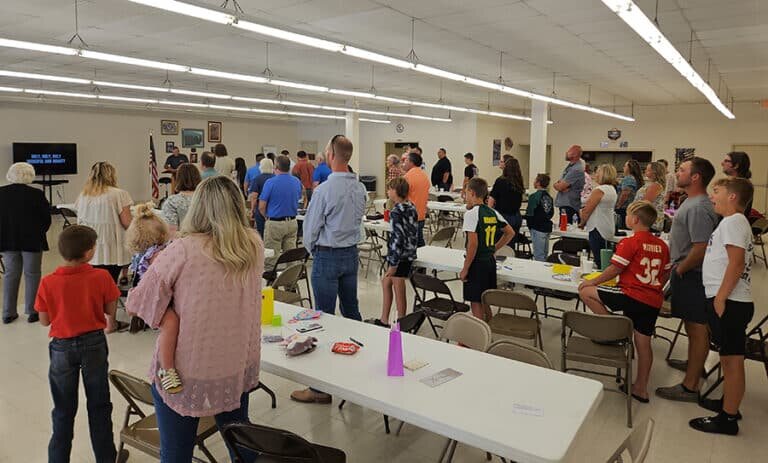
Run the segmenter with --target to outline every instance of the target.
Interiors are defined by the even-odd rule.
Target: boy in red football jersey
[[[53,432],[48,449],[48,462],[69,462],[78,403],[79,376],[82,375],[87,403],[88,419],[94,459],[97,463],[113,463],[118,455],[113,441],[112,409],[108,377],[108,349],[104,330],[107,326],[107,316],[114,316],[120,292],[110,275],[104,269],[95,269],[88,263],[94,255],[97,237],[96,231],[86,226],[72,225],[60,234],[58,247],[65,264],[41,280],[35,303],[41,325],[50,327],[49,355],[50,359],[49,380],[54,406],[52,414]]]
[[[659,310],[663,303],[663,288],[671,269],[669,250],[665,242],[655,236],[649,231],[656,218],[656,209],[647,201],[638,201],[627,207],[626,226],[634,231],[633,235],[620,241],[611,260],[611,264],[599,277],[582,283],[579,288],[579,295],[586,305],[596,314],[610,314],[614,311],[623,311],[624,315],[632,320],[634,328],[634,342],[637,352],[637,375],[631,389],[626,385],[633,398],[643,403],[649,402],[647,386],[653,359],[651,340]],[[619,276],[617,288],[597,287],[603,283]]]

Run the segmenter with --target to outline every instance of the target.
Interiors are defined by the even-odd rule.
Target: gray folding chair
[[[631,389],[632,361],[634,349],[633,344],[633,325],[631,320],[625,316],[615,315],[601,315],[579,312],[564,312],[562,319],[561,346],[562,346],[561,372],[576,371],[596,374],[604,376],[615,377],[617,382],[622,383],[622,369],[624,373],[623,382],[626,388],[627,404],[627,426],[632,428],[632,402]],[[569,367],[567,361],[583,363],[616,369],[616,374],[609,374],[600,371]],[[567,335],[568,330],[578,336]]]
[[[533,365],[549,369],[553,369],[553,365],[545,352],[538,348],[515,340],[508,339],[504,339],[493,342],[486,351],[487,353]]]
[[[303,304],[304,299],[299,291],[298,283],[301,277],[305,265],[301,262],[290,265],[277,275],[271,286],[274,288],[274,300],[288,304]]]
[[[629,454],[632,463],[643,463],[647,456],[650,446],[653,434],[655,424],[654,420],[649,418],[643,425],[633,430],[630,434],[606,463],[623,463],[626,461],[621,457],[625,452]]]
[[[493,333],[508,336],[532,340],[537,347],[543,348],[543,341],[541,333],[541,325],[536,302],[527,295],[507,290],[497,289],[484,291],[481,297],[483,303],[493,308],[497,307],[498,311],[491,319],[489,324]],[[517,310],[527,312],[526,316],[520,316],[516,314]],[[502,309],[511,310],[515,313],[502,312]]]

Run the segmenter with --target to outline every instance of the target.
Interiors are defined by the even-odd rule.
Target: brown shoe
[[[326,393],[314,391],[308,387],[307,389],[295,391],[291,393],[291,399],[298,402],[305,403],[309,403],[330,404],[332,401],[332,396]]]

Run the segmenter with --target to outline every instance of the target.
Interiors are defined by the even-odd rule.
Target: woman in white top
[[[132,217],[130,208],[133,202],[128,192],[117,188],[116,170],[109,162],[98,162],[92,166],[85,186],[75,203],[78,216],[78,224],[86,225],[94,229],[98,235],[95,254],[90,263],[95,267],[106,269],[117,283],[121,268],[129,264],[132,256],[125,245],[125,231],[131,223]]]
[[[235,161],[230,157],[224,144],[218,143],[220,144],[215,145],[213,152],[216,158],[214,169],[221,175],[231,178],[235,169]]]
[[[652,229],[658,232],[663,231],[664,217],[665,219],[664,208],[664,201],[666,182],[664,165],[660,162],[651,162],[646,166],[645,175],[648,180],[637,192],[634,200],[645,200],[653,204],[657,212],[657,218],[652,227]]]
[[[596,266],[600,267],[600,250],[606,247],[606,241],[613,237],[615,228],[614,208],[617,198],[615,186],[617,176],[617,172],[614,166],[609,164],[602,164],[596,169],[595,178],[595,186],[580,213],[581,220],[580,224],[588,233],[589,242]]]

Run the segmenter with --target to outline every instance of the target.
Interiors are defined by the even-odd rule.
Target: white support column
[[[345,135],[353,144],[354,149],[352,158],[350,162],[350,165],[355,172],[359,174],[360,172],[360,162],[361,150],[359,132],[359,113],[347,113],[345,121]]]
[[[548,103],[536,100],[532,100],[532,106],[530,132],[530,147],[529,170],[529,188],[533,189],[535,179],[538,173],[546,172],[546,160],[547,132],[548,126],[547,122],[548,116]]]

